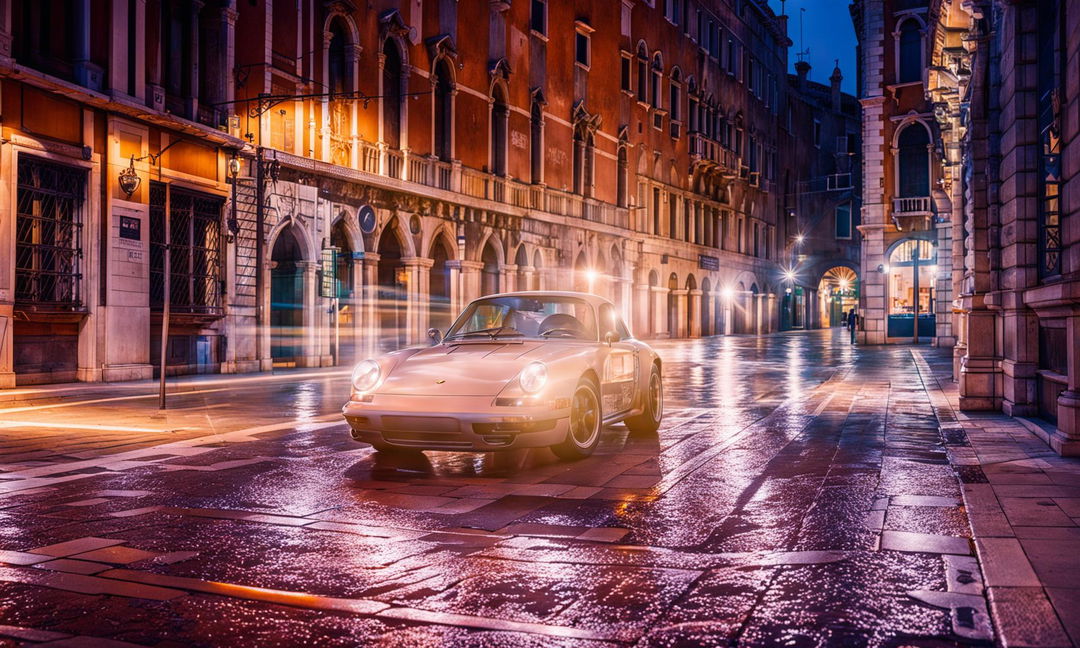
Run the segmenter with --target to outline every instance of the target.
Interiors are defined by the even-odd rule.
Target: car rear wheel
[[[654,364],[651,370],[647,391],[644,395],[643,410],[641,414],[627,419],[626,424],[630,431],[635,434],[656,434],[663,416],[663,388],[661,375],[659,367]]]
[[[565,460],[577,460],[590,456],[598,444],[603,419],[598,390],[592,381],[584,379],[579,382],[572,399],[568,434],[564,441],[552,447],[552,451],[559,457]]]

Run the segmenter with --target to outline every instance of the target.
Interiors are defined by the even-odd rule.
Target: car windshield
[[[446,340],[456,340],[488,337],[492,339],[502,338],[573,339],[597,341],[597,333],[592,307],[583,300],[571,297],[543,296],[507,296],[481,299],[471,303],[446,334]]]

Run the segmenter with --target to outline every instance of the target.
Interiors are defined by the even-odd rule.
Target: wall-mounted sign
[[[359,226],[363,234],[370,234],[375,231],[377,224],[377,218],[374,209],[369,205],[364,205],[360,207],[358,215]]]
[[[119,216],[119,234],[120,238],[132,240],[141,240],[141,220],[135,217]]]
[[[719,260],[717,257],[705,255],[699,255],[699,268],[706,270],[714,271],[719,270]]]
[[[350,253],[353,260],[363,260],[365,257],[365,251],[354,251]]]
[[[337,252],[337,248],[324,248],[321,252],[320,296],[326,298],[334,298],[338,296],[336,288]]]

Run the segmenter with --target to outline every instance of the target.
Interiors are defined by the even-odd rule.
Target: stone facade
[[[839,68],[834,68],[826,85],[808,80],[811,65],[802,60],[794,65],[798,73],[789,76],[788,106],[791,131],[784,168],[785,215],[790,223],[787,229],[791,233],[781,264],[791,273],[786,276],[782,301],[781,324],[782,328],[817,328],[843,325],[846,311],[857,306],[861,272],[859,265],[861,235],[857,228],[861,212],[860,107],[856,98],[841,91],[842,74]]]
[[[259,371],[276,365],[325,366],[403,344],[423,342],[428,327],[443,327],[466,301],[490,292],[530,288],[578,288],[612,297],[641,337],[676,337],[773,331],[780,327],[781,258],[792,236],[780,187],[783,143],[809,134],[787,132],[787,24],[763,3],[705,1],[490,2],[486,0],[174,3],[158,0],[105,4],[74,0],[72,18],[49,37],[43,3],[0,0],[0,91],[4,118],[0,144],[0,371],[0,386],[56,381],[148,379],[159,365],[164,304],[169,302],[167,361],[169,373]],[[140,185],[129,192],[119,184],[122,173],[138,175]]]
[[[1080,8],[1066,1],[989,1],[965,3],[937,1],[930,4],[929,79],[927,99],[933,102],[952,188],[951,202],[957,205],[953,241],[956,344],[954,374],[959,383],[962,408],[974,410],[992,409],[1033,420],[1031,426],[1061,454],[1080,455],[1080,220],[1080,152],[1077,80],[1080,76]]]

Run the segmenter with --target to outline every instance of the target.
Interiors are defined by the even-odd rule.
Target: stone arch
[[[396,214],[386,220],[375,234],[372,243],[372,249],[377,250],[383,245],[383,237],[388,233],[395,237],[402,250],[403,256],[412,257],[417,256],[413,237],[408,234],[401,216]]]
[[[301,249],[304,261],[313,261],[317,260],[319,253],[310,235],[306,229],[291,219],[286,218],[281,220],[272,228],[267,237],[267,250],[273,250],[279,236],[286,230],[291,230],[293,235],[297,238],[297,242]]]
[[[485,247],[490,245],[496,254],[497,261],[500,267],[506,265],[506,256],[502,239],[495,230],[489,228],[482,236],[480,240],[473,250],[475,255],[475,260],[481,261]]]
[[[441,242],[446,245],[448,250],[451,254],[451,260],[456,260],[458,257],[458,248],[455,233],[451,224],[443,220],[433,229],[428,234],[423,243],[422,248],[423,252],[422,256],[426,258],[432,258],[432,252],[436,244]]]
[[[330,226],[331,230],[340,223],[343,227],[347,235],[347,239],[350,247],[353,251],[364,251],[364,237],[359,227],[356,214],[347,208],[342,208],[333,219]]]

